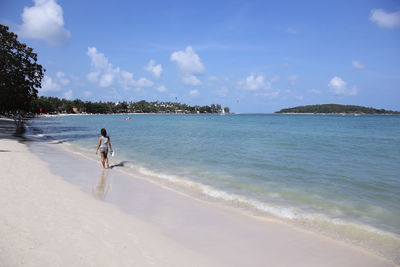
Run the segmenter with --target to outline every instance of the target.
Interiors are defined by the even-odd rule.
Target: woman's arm
[[[112,149],[110,137],[108,137],[108,141],[111,153],[112,151],[113,153],[113,149]]]
[[[101,144],[101,138],[100,136],[99,140],[96,151],[96,154],[98,154],[98,151]]]

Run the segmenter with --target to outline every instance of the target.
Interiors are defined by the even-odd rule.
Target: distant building
[[[85,108],[80,108],[73,106],[72,109],[73,112],[76,113],[85,113],[86,112]]]

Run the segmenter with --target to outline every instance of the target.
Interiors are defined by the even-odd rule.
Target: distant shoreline
[[[198,113],[63,113],[59,114],[41,114],[37,116],[40,117],[49,117],[68,116],[84,116],[103,115],[209,115],[211,114],[216,115],[220,115],[217,113],[202,113],[196,114]],[[233,113],[228,113],[231,114],[235,114]]]
[[[185,114],[187,113],[103,113],[105,114],[99,113],[77,113],[79,114],[71,113],[66,114],[41,114],[34,118],[46,117],[50,117],[71,116],[84,116],[107,115],[220,115],[217,113],[203,113],[199,114],[191,113]],[[274,113],[230,113],[226,115],[258,115],[256,114],[263,115],[340,115],[344,116],[349,115],[357,116],[366,115],[400,115],[396,113],[310,113],[290,112]]]
[[[379,109],[368,107],[352,105],[328,104],[317,104],[319,105],[314,105],[298,106],[291,108],[282,109],[274,113],[295,114],[360,114],[358,115],[365,114],[400,114],[400,111],[387,110],[383,109]]]

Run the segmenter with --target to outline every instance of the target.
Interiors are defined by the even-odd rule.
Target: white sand
[[[0,141],[0,150],[6,150],[11,152],[0,152],[0,168],[3,172],[0,176],[0,266],[152,266],[217,266],[209,261],[177,243],[170,238],[166,237],[158,227],[138,220],[125,214],[110,204],[98,201],[89,195],[82,192],[74,186],[51,174],[45,164],[27,150],[26,146],[14,140],[4,140]]]
[[[124,207],[124,212],[115,205],[100,201],[52,173],[49,166],[29,151],[25,145],[4,134],[0,136],[0,214],[0,266],[212,266],[395,266],[387,261],[361,249],[283,224],[278,221],[262,220],[244,215],[233,209],[192,199],[138,179],[131,184],[132,177],[126,177],[115,172],[113,187],[114,198],[122,197],[124,191],[118,190],[118,183],[132,194],[132,203]],[[78,168],[79,162],[87,159],[73,159],[78,156],[64,155],[72,158],[58,163],[60,168]],[[99,163],[83,162],[88,169],[88,175],[93,172],[93,168],[100,168]],[[123,199],[124,203],[128,203],[130,199]],[[123,182],[125,178],[129,183]]]

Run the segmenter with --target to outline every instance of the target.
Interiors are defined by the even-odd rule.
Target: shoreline
[[[99,202],[105,205],[110,205],[117,209],[121,209],[126,216],[138,219],[159,229],[180,246],[200,254],[202,259],[211,262],[201,266],[215,266],[211,263],[218,262],[217,266],[231,266],[242,262],[253,262],[255,266],[261,266],[267,263],[274,265],[301,266],[336,266],[340,265],[353,266],[396,266],[389,262],[360,248],[324,237],[317,234],[301,230],[274,220],[261,220],[257,218],[243,215],[230,208],[226,208],[197,200],[166,190],[148,182],[141,177],[129,177],[116,170],[110,170],[108,176],[112,181],[112,188],[107,197],[113,199],[114,203]],[[69,181],[64,176],[79,174],[73,186],[75,191],[84,191],[88,201],[93,199],[88,193],[88,184],[101,181],[101,170],[98,162],[91,162],[80,155],[74,155],[58,146],[47,144],[47,153],[54,153],[55,162],[47,162],[48,168],[51,172],[52,179],[64,179],[66,184],[71,185]],[[28,158],[37,158],[41,153],[32,154],[31,149],[28,153]],[[241,251],[243,255],[231,255],[233,251]],[[64,160],[65,166],[60,166],[60,159],[60,155]],[[286,250],[277,249],[283,246]],[[341,259],[337,259],[337,255],[341,255]],[[0,139],[1,147],[4,141]],[[74,171],[69,167],[74,165]],[[287,255],[292,256],[288,260]]]
[[[76,114],[70,113],[72,114],[41,114],[34,118],[48,117],[52,117],[75,116],[86,116],[109,115],[146,115],[222,115],[219,113],[199,113],[201,114],[193,113],[108,113],[104,114],[98,113],[80,113]],[[254,115],[310,115],[340,115],[345,116],[349,115],[358,116],[380,115],[385,116],[400,115],[400,114],[396,113],[339,113],[279,113],[275,112],[267,113],[249,113],[231,112],[224,115],[249,115],[247,114]]]
[[[233,195],[219,189],[215,188],[192,181],[187,181],[175,176],[165,175],[161,174],[161,178],[146,167],[144,171],[134,171],[130,168],[118,168],[112,170],[128,176],[134,179],[139,179],[156,186],[172,192],[203,203],[207,205],[216,205],[242,215],[248,217],[261,221],[273,222],[314,235],[358,249],[375,256],[396,263],[398,259],[393,247],[399,248],[399,239],[395,234],[369,225],[338,219],[334,219],[324,216],[324,214],[296,214],[296,211],[289,210],[289,217],[285,216],[288,207],[280,207],[284,210],[278,211],[278,207],[271,206],[267,203],[260,202],[237,195]],[[65,142],[59,143],[55,142],[63,152],[76,154],[78,158],[84,158],[97,164],[98,160],[76,147],[76,145]],[[73,181],[65,175],[64,179],[75,184],[79,184],[81,182]],[[126,205],[117,201],[113,203],[122,208]],[[284,213],[284,216],[277,215],[276,212]],[[386,250],[382,251],[380,247],[385,247]],[[290,214],[295,212],[293,219]],[[215,194],[223,195],[221,197],[215,196]],[[89,189],[80,189],[89,192]]]

